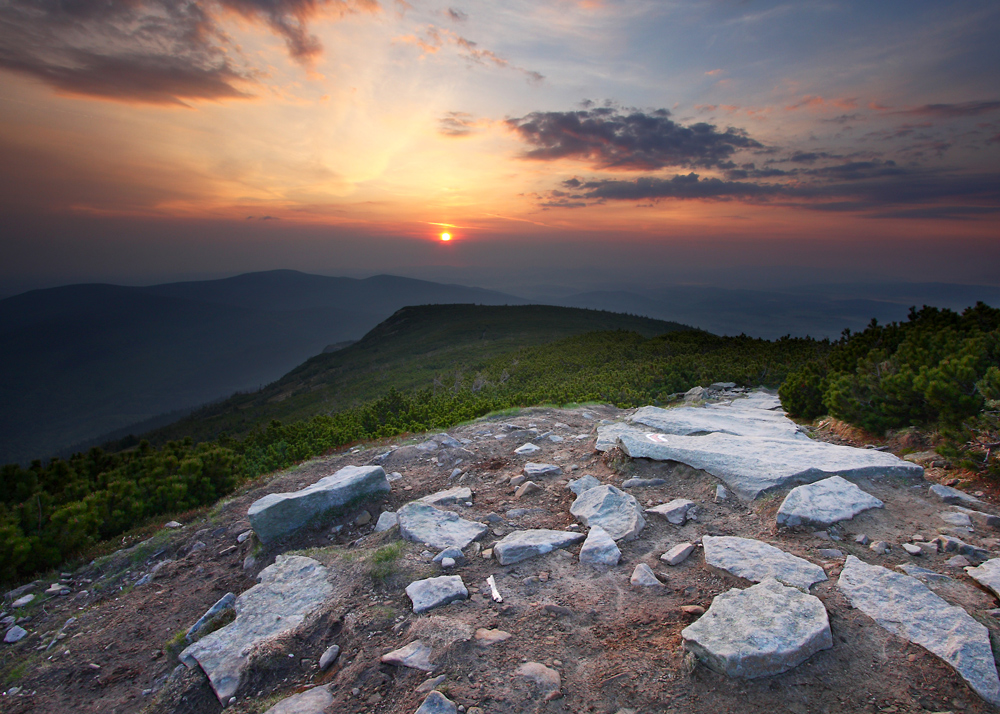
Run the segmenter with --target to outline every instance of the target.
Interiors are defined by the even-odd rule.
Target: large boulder
[[[278,555],[274,564],[259,572],[257,584],[235,599],[236,618],[233,622],[207,635],[181,652],[179,659],[190,668],[200,665],[205,672],[220,702],[225,706],[238,689],[249,660],[249,654],[259,645],[278,638],[297,629],[308,617],[319,609],[331,594],[333,589],[327,578],[327,569],[315,560],[302,556],[288,556]]]
[[[570,509],[571,514],[584,524],[591,527],[600,526],[615,540],[625,539],[631,540],[638,536],[645,525],[641,507],[635,497],[611,485],[601,485],[585,491],[576,498]]]
[[[248,513],[251,526],[262,543],[269,543],[307,525],[331,511],[335,511],[359,500],[390,491],[390,485],[382,466],[347,466],[307,487],[295,492],[270,494],[254,502],[250,507]]]
[[[793,587],[786,587],[773,578],[766,578],[760,583],[744,590],[733,589],[716,596],[706,614],[681,631],[683,646],[708,667],[727,676],[751,679],[779,674],[793,668],[821,650],[831,648],[833,644],[827,612],[820,600]]]
[[[923,647],[954,668],[978,695],[994,706],[1000,706],[1000,684],[987,628],[975,620],[963,609],[948,603],[915,578],[874,565],[867,564],[853,556],[848,556],[837,585],[855,607],[891,633]]]
[[[586,537],[582,534],[564,531],[541,529],[514,531],[493,546],[493,553],[500,565],[507,565],[540,555],[580,542]]]
[[[791,526],[806,525],[824,527],[840,521],[847,520],[866,510],[885,507],[883,502],[838,475],[828,478],[814,483],[793,488],[788,494],[779,508],[776,519],[778,525]]]
[[[760,582],[769,577],[787,585],[807,590],[815,583],[826,580],[827,576],[822,568],[802,558],[792,555],[766,543],[757,540],[730,536],[704,536],[702,540],[706,564],[753,582]]]
[[[453,512],[439,509],[425,502],[416,501],[405,504],[396,512],[401,536],[408,541],[426,544],[439,550],[452,546],[463,549],[487,532],[487,527],[484,523],[470,521],[463,519]]]
[[[650,406],[639,409],[628,421],[633,424],[647,426],[663,433],[690,436],[719,433],[741,436],[765,436],[808,441],[808,436],[801,432],[796,424],[781,413],[752,406],[742,406],[747,400],[739,399],[730,405],[688,406],[666,409]]]

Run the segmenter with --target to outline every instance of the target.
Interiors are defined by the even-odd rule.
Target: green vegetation
[[[388,577],[396,570],[396,562],[402,554],[402,544],[399,542],[394,542],[381,547],[372,554],[370,561],[369,573],[372,578],[380,581],[384,581]]]

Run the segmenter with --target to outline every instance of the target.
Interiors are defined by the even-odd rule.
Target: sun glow
[[[450,241],[452,238],[451,234],[447,232],[443,232],[445,233],[441,233],[440,238],[443,241]]]

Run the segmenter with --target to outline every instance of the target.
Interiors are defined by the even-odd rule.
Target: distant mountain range
[[[390,276],[350,279],[279,270],[217,280],[174,283],[144,287],[86,284],[31,291],[0,300],[0,465],[84,448],[107,438],[148,431],[170,424],[197,407],[270,384],[325,349],[352,343],[404,306],[435,304],[521,305],[537,303],[624,313],[693,326],[719,334],[744,334],[771,339],[784,335],[836,338],[844,328],[863,329],[873,317],[882,322],[905,319],[909,306],[927,304],[959,310],[979,300],[1000,305],[1000,288],[941,284],[821,285],[771,291],[689,286],[590,291],[533,301],[496,291]]]

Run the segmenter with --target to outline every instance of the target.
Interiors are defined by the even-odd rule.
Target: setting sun
[[[452,237],[450,233],[445,232],[440,235],[441,240],[444,241],[450,241]]]

